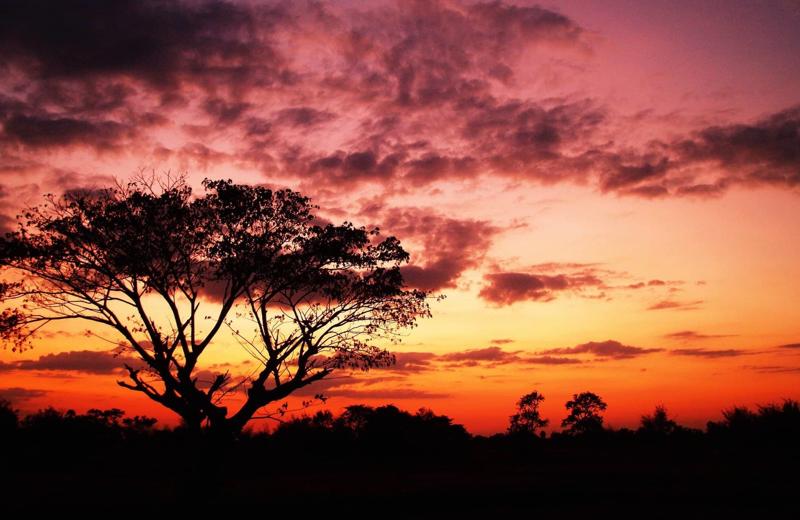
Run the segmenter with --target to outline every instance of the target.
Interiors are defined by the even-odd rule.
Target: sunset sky
[[[341,372],[305,392],[305,398],[322,390],[334,412],[351,403],[394,404],[407,410],[427,406],[480,434],[504,430],[519,396],[535,389],[546,396],[542,412],[557,428],[570,395],[591,389],[607,401],[606,422],[615,427],[630,426],[661,403],[682,423],[700,427],[730,405],[755,405],[800,396],[800,3],[796,0],[477,2],[462,1],[316,2],[54,2],[10,0],[0,5],[0,227],[9,231],[20,208],[41,203],[43,194],[112,184],[142,170],[184,172],[199,192],[203,177],[297,189],[312,198],[323,218],[375,227],[398,237],[412,255],[403,273],[411,286],[447,296],[432,303],[433,316],[405,335],[394,367],[362,373]],[[174,423],[177,419],[144,397],[118,387],[120,360],[110,353],[111,330],[87,337],[85,322],[47,328],[32,349],[19,353],[0,349],[0,394],[22,409],[112,407]],[[220,336],[203,369],[208,376],[223,370],[246,375],[252,360],[230,337]]]

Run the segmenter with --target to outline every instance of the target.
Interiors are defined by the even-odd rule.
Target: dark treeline
[[[584,410],[575,411],[575,398],[560,432],[542,435],[543,418],[531,423],[529,400],[522,398],[506,432],[488,437],[472,435],[447,417],[425,409],[412,413],[391,406],[349,406],[339,417],[325,411],[286,420],[271,432],[247,432],[234,442],[222,441],[181,428],[162,428],[150,417],[128,417],[120,410],[91,410],[84,414],[47,409],[22,417],[7,403],[0,405],[0,432],[4,446],[0,487],[8,504],[25,505],[46,499],[60,503],[125,503],[144,490],[149,504],[254,504],[269,500],[278,508],[329,509],[355,503],[384,507],[417,517],[449,512],[504,512],[536,510],[579,516],[593,511],[640,510],[655,518],[716,512],[736,513],[793,508],[797,488],[800,457],[800,404],[791,400],[750,409],[738,407],[725,411],[722,420],[709,423],[704,431],[678,425],[662,406],[643,418],[638,429],[610,429],[590,418],[585,429],[574,427]]]

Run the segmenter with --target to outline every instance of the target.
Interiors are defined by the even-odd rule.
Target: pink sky
[[[294,188],[312,197],[326,218],[380,226],[386,234],[396,234],[413,255],[405,276],[412,285],[448,295],[433,305],[433,314],[396,349],[400,362],[394,369],[325,382],[332,409],[356,402],[432,408],[483,434],[504,429],[517,397],[536,388],[546,396],[544,411],[556,424],[570,395],[588,389],[605,397],[612,425],[632,425],[656,404],[663,403],[682,421],[698,426],[729,406],[800,397],[800,312],[795,304],[800,296],[800,3],[733,1],[484,3],[452,2],[127,2],[88,11],[13,1],[0,15],[0,207],[6,229],[21,206],[38,203],[44,193],[109,184],[143,170],[186,172],[196,187],[205,176]],[[52,331],[27,353],[0,352],[0,390],[23,408],[115,406],[168,419],[153,405],[117,387],[105,342],[80,335],[82,324]],[[205,369],[246,368],[247,355],[223,337]]]

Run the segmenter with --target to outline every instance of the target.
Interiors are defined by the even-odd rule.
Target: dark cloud
[[[417,208],[397,208],[387,210],[368,211],[362,214],[379,220],[381,228],[389,230],[405,244],[410,243],[417,246],[410,265],[404,266],[401,271],[405,280],[410,286],[429,291],[437,291],[442,289],[455,287],[463,271],[479,267],[495,235],[500,232],[499,228],[484,221],[446,217],[433,211]]]
[[[48,391],[35,389],[31,389],[19,387],[11,387],[7,388],[0,388],[0,399],[4,399],[13,403],[30,400],[42,397],[49,393]]]
[[[637,157],[635,164],[629,164],[617,156],[612,156],[620,161],[615,164],[607,165],[608,169],[599,181],[602,191],[625,191],[648,198],[655,198],[667,193],[663,186],[647,184],[653,180],[662,177],[669,171],[670,164],[667,158],[643,157]]]
[[[13,213],[15,201],[12,197],[12,194],[7,186],[0,184],[0,233],[5,233],[11,231],[16,227],[17,221],[9,213]]]
[[[176,120],[194,122],[181,127],[193,138],[240,132],[242,147],[211,159],[221,164],[239,161],[273,175],[277,172],[336,189],[356,183],[419,185],[450,177],[472,177],[483,171],[535,175],[564,170],[550,164],[540,167],[532,162],[560,158],[561,150],[600,122],[602,112],[581,102],[500,99],[492,90],[497,85],[511,85],[524,52],[546,44],[585,50],[584,31],[572,19],[548,9],[495,2],[483,4],[405,1],[351,9],[335,3],[231,2],[216,0],[173,2],[158,0],[108,2],[101,5],[87,0],[59,3],[10,1],[0,11],[0,66],[20,73],[30,86],[16,98],[2,99],[0,114],[11,111],[42,119],[33,109],[47,104],[53,107],[52,121],[27,121],[25,128],[13,120],[8,134],[35,146],[64,146],[104,134],[110,141],[121,129]],[[336,121],[335,138],[310,142],[306,132]],[[330,107],[348,106],[348,114],[333,113]],[[100,140],[95,146],[108,149],[112,143]],[[198,112],[211,121],[196,123]]]
[[[0,82],[0,119],[4,128],[3,141],[34,149],[83,145],[102,151],[146,150],[155,157],[187,160],[180,167],[236,166],[299,180],[304,188],[344,192],[359,184],[370,184],[395,193],[444,180],[494,176],[545,183],[570,181],[597,186],[600,191],[650,198],[673,196],[718,196],[733,186],[769,185],[796,188],[800,183],[800,107],[789,108],[756,121],[709,126],[673,139],[658,139],[633,147],[613,138],[618,116],[591,98],[531,97],[514,88],[523,76],[562,59],[564,51],[580,57],[590,49],[586,31],[570,18],[547,8],[502,2],[405,1],[349,7],[333,2],[261,2],[122,0],[116,2],[11,0],[0,5],[0,67],[8,79]],[[442,259],[408,270],[428,286],[452,287],[454,267]],[[167,144],[143,128],[170,125],[177,130]],[[215,151],[217,137],[223,137],[227,148]],[[205,150],[189,142],[203,139]],[[532,287],[533,299],[545,297]]]
[[[610,299],[614,292],[624,290],[636,290],[644,288],[657,288],[666,287],[674,291],[683,281],[665,281],[659,279],[630,283],[628,273],[611,271],[596,263],[549,262],[534,265],[520,271],[501,271],[491,272],[484,275],[485,284],[479,293],[480,297],[497,306],[509,305],[522,301],[548,302],[554,300],[560,295],[569,294],[592,299]]]
[[[472,349],[440,355],[437,360],[447,363],[452,363],[461,366],[474,366],[481,362],[488,362],[492,364],[506,364],[520,361],[519,352],[508,352],[497,346],[485,347],[487,348]]]
[[[98,121],[60,117],[27,116],[16,113],[3,123],[3,138],[30,148],[40,148],[63,147],[75,145],[83,145],[91,147],[99,151],[109,151],[115,149],[127,140],[135,136],[136,132],[133,128],[117,122],[104,120]]]
[[[793,187],[800,185],[800,105],[771,115],[752,124],[735,124],[709,127],[698,132],[691,138],[678,142],[674,146],[682,160],[693,163],[708,162],[731,174],[733,180],[746,183],[771,184]],[[714,185],[710,185],[709,190],[714,191]]]
[[[651,198],[670,195],[703,197],[716,197],[735,185],[751,186],[768,185],[795,189],[800,185],[800,107],[795,106],[775,113],[754,122],[711,126],[699,130],[686,137],[672,141],[651,143],[649,151],[606,152],[598,153],[595,159],[601,169],[601,189]],[[698,174],[696,170],[704,170],[703,175]]]
[[[591,354],[599,358],[618,359],[627,359],[639,356],[663,351],[665,349],[659,348],[645,348],[626,345],[614,340],[607,340],[599,342],[588,342],[571,347],[561,348],[556,348],[543,351],[542,354],[548,355],[552,354],[563,355]]]
[[[436,354],[429,352],[394,352],[395,364],[388,369],[398,372],[417,373],[429,370],[433,368],[432,363],[436,358]]]
[[[486,301],[499,306],[509,305],[521,301],[550,301],[555,299],[558,293],[566,292],[579,293],[587,289],[602,289],[606,285],[594,272],[588,271],[573,273],[565,273],[550,275],[546,274],[523,272],[503,272],[487,273],[484,277],[486,283],[479,293],[480,297]],[[601,296],[595,292],[593,296]]]
[[[549,301],[555,298],[553,292],[566,289],[569,285],[565,277],[549,277],[518,272],[505,272],[503,273],[488,273],[483,277],[488,283],[481,289],[479,296],[488,302],[499,305],[509,305],[519,301]]]
[[[674,355],[695,357],[712,358],[735,357],[748,353],[739,349],[722,349],[718,350],[701,348],[687,348],[685,349],[674,349],[670,350],[670,354]]]
[[[274,57],[274,53],[259,31],[269,31],[282,16],[277,7],[255,6],[218,1],[174,2],[163,0],[125,0],[110,2],[97,2],[90,0],[74,0],[55,3],[43,0],[9,0],[0,6],[0,64],[25,69],[32,77],[46,80],[120,76],[161,86],[172,85],[188,78],[211,83],[240,81],[252,76]]]
[[[313,127],[330,121],[336,119],[336,115],[330,112],[316,109],[312,107],[291,107],[277,112],[275,116],[275,121],[277,124],[303,128]]]
[[[511,80],[514,70],[505,63],[518,57],[529,45],[546,42],[580,43],[583,30],[567,17],[540,7],[521,7],[497,2],[468,5],[438,1],[422,2],[398,2],[392,7],[377,7],[351,20],[349,33],[342,50],[349,62],[360,66],[351,66],[349,79],[338,75],[330,79],[340,86],[343,81],[366,97],[380,96],[384,92],[390,93],[392,105],[407,108],[424,108],[480,96],[487,91],[487,76]]]
[[[229,101],[218,97],[214,97],[206,100],[203,106],[204,111],[212,118],[214,124],[219,125],[228,125],[233,123],[240,119],[252,105],[250,103],[241,101]]]
[[[800,343],[790,343],[792,344],[788,344],[780,345],[779,348],[788,349],[800,349]]]
[[[350,184],[365,181],[386,180],[393,176],[399,162],[398,156],[392,154],[381,157],[371,150],[357,150],[349,153],[341,151],[313,160],[307,167],[307,173],[322,182],[335,185]]]
[[[130,365],[140,365],[142,361],[112,352],[81,350],[83,351],[70,351],[44,355],[35,360],[23,360],[0,365],[0,371],[19,370],[66,371],[82,372],[88,374],[110,374],[118,372],[126,363]]]

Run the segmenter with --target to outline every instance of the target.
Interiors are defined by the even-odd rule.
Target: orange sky
[[[628,427],[661,402],[683,423],[700,427],[724,408],[800,397],[800,262],[800,36],[800,9],[796,2],[598,2],[496,3],[399,1],[370,3],[334,2],[307,8],[260,2],[125,5],[121,27],[113,8],[47,17],[31,6],[7,17],[23,30],[0,31],[0,213],[10,215],[49,192],[106,184],[144,169],[185,171],[195,187],[204,176],[291,187],[311,196],[324,217],[380,227],[399,237],[412,255],[408,282],[447,295],[397,349],[398,366],[365,374],[344,374],[321,385],[335,410],[353,402],[431,408],[482,434],[504,430],[517,398],[535,388],[545,395],[544,414],[557,427],[571,394],[591,390],[608,401],[607,422]],[[108,342],[82,335],[83,323],[50,330],[26,353],[0,350],[0,392],[26,411],[52,404],[61,408],[116,407],[173,421],[155,405],[115,385],[115,367],[107,365]],[[222,336],[202,368],[246,372],[248,357],[229,337]],[[130,44],[143,34],[147,45]]]

